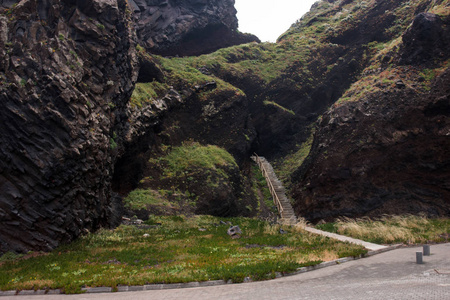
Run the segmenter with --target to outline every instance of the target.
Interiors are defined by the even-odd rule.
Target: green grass
[[[241,96],[245,95],[243,91],[223,80],[217,77],[203,74],[196,68],[197,66],[193,63],[194,57],[178,58],[166,58],[157,56],[156,59],[167,76],[168,81],[173,85],[179,88],[192,88],[196,85],[201,85],[212,81],[216,82],[217,86],[214,92],[221,91],[230,90]]]
[[[215,145],[211,145],[203,146],[195,142],[185,143],[181,146],[174,148],[165,156],[158,159],[165,164],[164,173],[164,177],[172,177],[187,176],[201,168],[203,172],[208,171],[213,171],[223,175],[225,177],[227,177],[222,168],[226,167],[231,168],[238,168],[237,164],[232,155],[225,150]]]
[[[446,218],[438,219],[429,219],[425,217],[408,215],[406,216],[386,216],[375,220],[371,220],[367,218],[357,219],[340,219],[333,223],[317,225],[316,228],[327,231],[341,234],[370,242],[382,244],[393,244],[397,243],[412,244],[435,243],[448,242],[450,231],[450,219]]]
[[[101,230],[97,233],[84,236],[72,244],[60,247],[52,252],[34,257],[2,260],[0,267],[0,290],[61,288],[67,293],[81,293],[81,287],[89,287],[106,286],[115,288],[119,285],[137,285],[157,283],[172,283],[215,280],[221,279],[242,282],[246,276],[256,280],[274,278],[276,272],[291,272],[302,266],[311,265],[345,256],[358,256],[366,252],[362,247],[331,240],[325,237],[312,235],[297,227],[283,227],[288,233],[283,235],[279,234],[280,225],[272,226],[259,220],[242,218],[220,219],[208,216],[199,216],[188,219],[177,217],[153,217],[152,222],[157,222],[163,225],[141,230],[131,226],[121,226],[114,230]],[[219,220],[228,221],[235,225],[239,225],[243,232],[241,239],[231,239],[227,234],[228,225],[220,225]]]
[[[273,101],[270,101],[266,100],[262,102],[265,104],[263,105],[269,106],[273,106],[286,112],[290,114],[295,116],[295,112],[282,106],[279,104]]]
[[[256,198],[259,198],[258,191],[259,190],[260,191],[263,198],[263,201],[267,208],[272,212],[277,212],[277,210],[276,206],[273,201],[273,198],[271,194],[265,178],[258,166],[254,163],[252,166],[252,176],[254,179],[253,185],[254,184],[253,188]]]
[[[314,226],[318,229],[329,232],[334,233],[338,233],[338,227],[337,229],[336,223],[332,222],[333,223],[326,223]]]
[[[124,200],[124,206],[127,208],[137,210],[143,209],[147,209],[150,205],[165,206],[171,207],[171,205],[159,192],[149,189],[137,189],[130,192]]]
[[[155,100],[164,94],[169,88],[167,84],[158,82],[156,81],[146,83],[137,83],[130,99],[130,103],[133,107],[137,107],[142,108],[145,104],[151,104]]]

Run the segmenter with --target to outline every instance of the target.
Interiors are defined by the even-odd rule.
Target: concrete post
[[[430,245],[424,245],[423,248],[423,255],[426,256],[430,256]]]
[[[422,252],[416,252],[416,263],[419,264],[423,264],[423,256]]]

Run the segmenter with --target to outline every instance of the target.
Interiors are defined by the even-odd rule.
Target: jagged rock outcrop
[[[391,195],[392,188],[384,176],[374,184],[370,180],[352,178],[352,168],[341,168],[345,164],[351,165],[359,160],[355,157],[347,158],[344,151],[358,152],[361,145],[375,148],[373,139],[362,136],[372,132],[360,118],[366,118],[384,130],[394,124],[400,128],[407,118],[403,118],[402,110],[394,109],[398,99],[407,98],[404,115],[412,116],[433,101],[428,94],[428,89],[433,89],[432,94],[437,94],[439,88],[432,88],[430,81],[419,74],[426,68],[435,68],[446,59],[447,35],[446,19],[426,12],[434,8],[442,12],[443,1],[422,1],[413,5],[408,1],[351,1],[319,1],[305,17],[294,25],[274,44],[248,44],[221,50],[211,55],[186,60],[178,65],[182,68],[188,65],[206,74],[222,79],[244,91],[243,105],[245,109],[240,111],[237,119],[226,118],[230,120],[246,120],[246,126],[239,126],[232,121],[220,126],[213,125],[208,143],[220,144],[224,135],[236,129],[245,134],[252,133],[247,141],[230,137],[223,146],[229,150],[229,145],[244,145],[240,152],[250,154],[252,150],[273,158],[280,158],[298,147],[310,134],[310,127],[321,114],[325,113],[323,120],[328,120],[327,108],[342,115],[343,125],[353,124],[340,133],[319,129],[309,162],[294,174],[292,181],[294,185],[293,195],[297,202],[297,212],[311,219],[332,218],[339,215],[358,216],[366,214],[373,216],[391,212],[429,212],[436,215],[446,214],[446,206],[434,196],[430,196],[414,209],[408,210],[405,200],[414,193],[407,189],[398,194]],[[214,112],[216,107],[207,107],[203,101],[195,100],[169,113],[166,124],[173,124],[164,128],[171,130],[165,144],[178,144],[186,136],[200,141],[205,136],[200,128],[217,122],[197,122],[200,108]],[[349,189],[334,183],[335,179],[349,177]],[[366,103],[361,98],[368,99],[369,110],[351,107],[357,103]],[[445,189],[437,183],[432,189],[438,194],[445,195]],[[419,173],[413,162],[407,167],[411,175]],[[192,70],[185,70],[184,76],[194,78],[199,76]],[[390,168],[395,162],[388,160],[379,164],[384,168]],[[392,144],[386,144],[384,151],[395,157],[388,149],[398,149]],[[361,124],[360,140],[354,140],[354,134]],[[350,200],[333,203],[333,199],[348,196]],[[331,125],[340,124],[340,118],[330,117]],[[177,120],[183,120],[179,130],[172,130]],[[212,101],[219,94],[211,93],[205,98]],[[420,148],[420,141],[433,134],[426,132],[416,146]],[[317,142],[326,137],[337,143]],[[429,122],[422,118],[416,118],[421,125]],[[439,178],[448,178],[448,172],[444,171]],[[236,102],[229,106],[232,111],[237,109]],[[335,159],[330,151],[342,154]],[[332,161],[337,165],[321,165],[325,163]],[[413,106],[414,113],[405,111]],[[389,200],[382,200],[387,192]],[[308,186],[315,186],[313,191],[308,190]],[[388,175],[400,178],[397,173]],[[395,196],[401,201],[391,201]],[[174,68],[174,64],[170,64],[169,70]],[[371,113],[377,120],[370,119]],[[327,184],[334,187],[327,190]],[[398,38],[403,35],[402,43]],[[434,147],[439,150],[439,143]]]
[[[70,242],[82,232],[95,230],[101,226],[107,227],[116,224],[115,211],[121,208],[111,196],[110,184],[119,141],[129,129],[127,124],[126,107],[137,77],[137,64],[134,36],[126,10],[126,0],[99,1],[23,0],[11,8],[11,1],[3,1],[2,5],[8,7],[0,15],[0,125],[0,252],[10,251],[25,252],[31,250],[49,250],[64,242]]]
[[[198,55],[212,52],[220,48],[259,40],[255,36],[248,34],[243,34],[237,31],[238,23],[234,6],[234,0],[147,0],[129,0],[130,5],[133,10],[137,33],[140,44],[152,53],[170,56],[183,56]]]
[[[376,217],[386,214],[425,214],[433,217],[450,215],[450,158],[449,154],[450,144],[450,70],[445,62],[450,58],[447,48],[450,40],[449,21],[436,15],[427,13],[418,15],[411,26],[402,37],[402,44],[382,57],[380,68],[375,71],[368,71],[355,86],[353,101],[343,102],[324,114],[316,133],[313,147],[306,163],[294,174],[293,179],[296,184],[293,190],[293,196],[296,200],[296,212],[312,221],[329,220],[340,216],[357,217],[367,216]],[[437,77],[430,82],[426,82],[425,74],[420,72],[429,66]],[[365,86],[374,85],[373,91],[364,92]],[[364,94],[359,100],[356,96],[358,92]]]

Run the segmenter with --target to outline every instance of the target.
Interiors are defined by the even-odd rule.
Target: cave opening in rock
[[[142,179],[145,170],[144,168],[156,143],[156,139],[155,136],[160,129],[157,127],[152,130],[135,141],[124,146],[125,150],[123,154],[118,159],[114,167],[114,172],[112,180],[112,191],[119,194],[121,196],[126,196],[131,191],[137,188],[140,180]]]

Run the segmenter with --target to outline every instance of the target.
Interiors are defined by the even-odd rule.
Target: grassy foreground
[[[450,219],[446,218],[438,219],[429,219],[425,217],[408,215],[409,216],[385,216],[376,220],[372,220],[368,218],[354,219],[343,218],[333,223],[329,223],[317,225],[316,228],[327,231],[337,233],[370,242],[382,244],[392,244],[397,243],[412,244],[437,243],[448,242],[450,239]]]
[[[8,254],[0,258],[0,290],[43,289],[62,288],[65,293],[79,293],[82,287],[106,286],[115,288],[119,285],[138,285],[156,283],[172,283],[215,280],[221,279],[242,282],[246,276],[256,280],[274,278],[277,272],[291,272],[302,266],[312,265],[341,257],[358,256],[367,252],[360,246],[335,241],[325,237],[312,235],[302,230],[300,226],[282,227],[287,233],[281,234],[279,225],[272,226],[265,222],[254,219],[239,218],[223,219],[207,216],[198,216],[187,219],[177,216],[173,217],[154,217],[148,221],[147,228],[139,229],[133,226],[121,226],[114,230],[102,230],[98,233],[86,235],[70,245],[63,246],[48,254],[40,254],[34,253],[21,258]],[[228,225],[219,221],[230,222],[234,225],[239,225],[243,233],[240,239],[231,239],[227,234]]]

